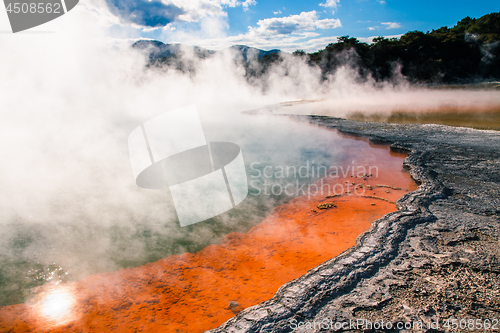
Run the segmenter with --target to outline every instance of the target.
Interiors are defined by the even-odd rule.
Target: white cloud
[[[233,7],[241,6],[245,8],[247,8],[251,5],[255,5],[258,3],[254,0],[247,0],[243,1],[231,0],[213,0],[208,2],[212,2],[219,3],[223,6]],[[183,0],[183,2],[187,2],[184,0]]]
[[[221,38],[225,37],[229,29],[228,15],[225,9],[229,7],[233,8],[241,6],[244,11],[248,10],[249,6],[258,4],[256,0],[163,0],[164,2],[182,9],[183,13],[177,17],[175,22],[164,28],[161,34],[152,36],[157,39],[160,38],[168,42],[174,40],[181,42],[187,41],[188,42],[206,38]],[[186,26],[185,23],[198,23],[198,25]]]
[[[399,28],[401,27],[400,23],[394,22],[383,22],[380,24],[386,25],[386,29],[392,29]]]
[[[377,27],[370,27],[367,29],[371,31],[376,30]]]
[[[338,4],[341,1],[339,0],[326,0],[326,2],[325,3],[321,3],[318,5],[325,7],[337,8]]]
[[[115,16],[120,18],[119,22],[121,26],[129,25],[136,29],[144,29],[146,32],[180,22],[200,22],[207,18],[216,18],[223,21],[227,21],[227,13],[225,9],[228,7],[236,7],[241,6],[245,12],[251,5],[257,5],[257,0],[161,0],[157,1],[147,0],[103,0],[110,12]],[[95,0],[86,0],[89,1],[97,1]]]
[[[250,5],[255,5],[258,3],[254,0],[245,0],[245,1],[241,3],[241,7],[242,6],[244,10],[247,10]]]
[[[282,13],[281,10],[276,11],[272,12],[275,14],[273,15],[277,15]]]
[[[226,38],[206,40],[199,41],[198,45],[208,49],[216,49],[220,50],[233,45],[247,45],[265,50],[275,49],[279,49],[285,52],[292,52],[298,49],[301,49],[307,52],[314,52],[324,47],[330,43],[334,43],[338,40],[336,36],[322,37],[318,34],[313,32],[305,32],[300,34],[274,36],[272,37],[257,37],[246,34],[235,36],[231,36]]]
[[[385,0],[378,0],[379,3],[383,5],[387,3]]]
[[[303,12],[298,15],[292,15],[287,17],[275,18],[269,18],[257,21],[258,27],[249,27],[249,34],[254,35],[262,35],[266,36],[271,35],[287,35],[303,31],[311,31],[317,29],[333,29],[341,26],[341,23],[339,19],[319,19],[316,11],[312,11],[308,12]]]
[[[313,32],[304,32],[290,35],[267,36],[254,36],[247,34],[243,34],[236,36],[232,36],[224,38],[199,40],[190,44],[196,45],[213,50],[221,50],[233,45],[246,45],[265,50],[275,49],[279,49],[285,52],[292,52],[299,49],[309,53],[318,51],[320,49],[324,49],[328,44],[337,42],[337,36],[321,36],[317,33]],[[373,39],[380,36],[373,36],[371,37],[361,37],[357,38],[360,42],[373,43]],[[384,38],[400,38],[402,35],[385,35]]]
[[[245,10],[250,6],[258,4],[256,0],[246,0],[242,1],[234,0],[165,0],[164,2],[169,5],[173,5],[182,9],[185,13],[178,17],[178,21],[196,22],[205,17],[227,17],[227,13],[224,9],[224,7],[230,7],[232,8],[240,6]]]
[[[324,7],[333,8],[332,13],[333,15],[335,12],[335,10],[338,6],[338,2],[339,4],[340,0],[326,0],[326,2],[324,3],[320,3],[319,5]]]
[[[227,16],[227,13],[223,10],[221,2],[214,1],[200,0],[182,1],[184,0],[172,0],[169,2],[184,10],[184,14],[183,14],[178,17],[178,21],[192,22],[196,22],[200,20],[204,17],[222,17]],[[231,4],[225,4],[229,6]]]
[[[312,52],[324,47],[331,42],[336,42],[336,37],[322,37],[315,29],[333,29],[341,26],[340,19],[319,19],[318,14],[314,11],[283,17],[269,18],[258,21],[256,26],[248,28],[248,33],[231,36],[227,36],[223,34],[208,36],[206,34],[194,33],[188,33],[179,29],[178,31],[165,31],[162,40],[168,43],[181,43],[191,45],[197,45],[209,49],[216,50],[220,50],[233,45],[240,44],[246,45],[263,49],[271,49],[278,48],[286,52],[292,52],[298,49],[302,49],[308,52]]]

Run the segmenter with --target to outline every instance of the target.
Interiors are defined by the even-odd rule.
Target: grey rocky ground
[[[371,141],[390,145],[391,149],[408,151],[409,155],[403,163],[420,186],[416,191],[406,194],[397,201],[398,211],[389,214],[374,222],[368,231],[359,236],[355,246],[337,257],[311,270],[305,275],[282,286],[272,299],[243,311],[212,332],[259,332],[400,331],[442,332],[447,331],[494,331],[494,325],[500,317],[500,133],[436,125],[404,125],[358,122],[326,117],[310,116],[296,118],[346,133],[368,137]],[[495,329],[500,332],[500,322]]]

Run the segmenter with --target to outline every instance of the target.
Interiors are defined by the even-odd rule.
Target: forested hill
[[[397,38],[377,37],[370,45],[348,36],[336,38],[336,42],[329,44],[326,48],[313,53],[306,53],[300,49],[292,53],[293,57],[300,57],[310,65],[319,67],[325,79],[341,66],[350,66],[360,73],[360,79],[371,77],[378,81],[390,79],[395,75],[403,74],[412,83],[466,83],[500,79],[500,11],[477,18],[466,17],[450,28],[444,27],[427,32],[411,31]],[[187,50],[198,58],[203,59],[214,56],[217,52],[195,47],[183,46],[176,44],[166,44],[156,41],[139,41],[132,47],[149,51],[150,61],[148,67],[159,67],[187,72],[197,71],[193,61],[183,55]],[[273,66],[282,63],[285,57],[292,56],[278,50],[264,51],[246,46],[238,45],[231,48],[238,54],[235,60],[243,64],[248,79],[255,77],[265,76]]]
[[[351,62],[357,65],[362,75],[372,74],[378,80],[385,79],[392,75],[393,68],[399,64],[402,72],[410,81],[427,82],[458,82],[500,78],[500,12],[488,14],[478,19],[467,17],[461,20],[453,28],[443,27],[429,32],[411,31],[398,38],[387,39],[382,37],[375,38],[373,44],[361,43],[356,38],[340,37],[337,43],[329,44],[325,49],[307,55],[299,50],[293,53],[298,56],[307,56],[310,63],[320,66],[325,74],[335,70],[345,58],[339,55],[349,52]]]

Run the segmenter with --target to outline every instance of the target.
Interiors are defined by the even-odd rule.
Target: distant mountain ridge
[[[219,51],[210,50],[196,46],[191,46],[178,43],[167,44],[156,40],[139,40],[132,45],[133,48],[145,51],[149,53],[149,58],[150,62],[163,58],[168,58],[180,55],[187,52],[192,53],[200,58],[205,58],[215,54]],[[281,51],[277,49],[268,50],[268,51],[255,48],[244,45],[235,45],[227,48],[234,51],[241,56],[243,61],[247,61],[255,57],[260,58],[276,53],[281,53]]]
[[[163,57],[169,58],[187,51],[191,51],[200,58],[205,58],[214,54],[216,51],[209,50],[196,46],[190,46],[178,43],[166,44],[160,41],[154,40],[139,40],[131,46],[136,49],[145,51],[149,53],[149,60],[153,62],[154,61]]]
[[[274,49],[267,51],[244,45],[235,45],[228,48],[234,50],[240,53],[245,61],[256,56],[259,58],[261,58],[268,55],[276,53],[280,53],[282,52],[278,49]]]
[[[289,60],[294,58],[314,68],[321,70],[322,80],[326,80],[341,67],[351,68],[358,80],[374,80],[378,82],[389,80],[397,81],[403,78],[411,83],[424,84],[458,83],[459,84],[500,80],[500,12],[493,12],[477,19],[466,17],[450,28],[445,26],[428,32],[410,31],[396,38],[375,37],[371,43],[360,42],[357,38],[346,36],[334,37],[337,41],[329,44],[323,49],[310,53],[298,50],[291,54],[274,49],[266,51],[243,45],[234,45],[225,50],[232,50],[235,57],[234,61],[245,69],[245,77],[250,80],[255,77],[265,77],[276,66],[289,66],[281,69],[283,73],[288,73],[294,62]],[[212,51],[200,47],[177,44],[165,44],[159,41],[142,40],[135,43],[133,48],[149,51],[149,67],[193,73],[197,70],[196,59],[188,55],[193,54],[200,60],[224,51]]]

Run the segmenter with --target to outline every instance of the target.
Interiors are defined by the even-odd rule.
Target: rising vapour
[[[253,141],[252,135],[266,136],[265,131],[253,133],[238,133],[239,112],[290,101],[313,100],[318,102],[298,106],[289,110],[279,109],[277,113],[318,113],[333,116],[344,116],[350,112],[433,107],[437,105],[481,105],[499,102],[499,97],[488,92],[434,91],[411,88],[402,76],[395,75],[391,82],[377,83],[369,79],[361,82],[348,64],[325,79],[318,68],[309,66],[304,59],[284,54],[284,61],[271,69],[265,77],[249,80],[242,65],[234,61],[235,54],[229,51],[220,52],[202,61],[188,54],[196,71],[190,75],[174,70],[146,69],[147,56],[131,47],[133,40],[105,37],[114,18],[99,1],[81,4],[71,13],[32,32],[0,35],[0,136],[0,235],[1,264],[10,269],[20,260],[47,265],[54,263],[70,271],[75,279],[95,273],[159,259],[148,255],[148,247],[172,245],[167,241],[162,243],[162,236],[169,239],[181,238],[179,248],[189,249],[187,242],[202,237],[218,239],[214,231],[207,227],[191,233],[187,239],[175,224],[175,213],[166,192],[139,189],[134,182],[128,156],[127,137],[136,126],[153,117],[183,106],[196,103],[209,140]],[[270,132],[289,124],[270,116],[263,121],[263,128]],[[7,18],[1,16],[0,29],[8,30]]]

